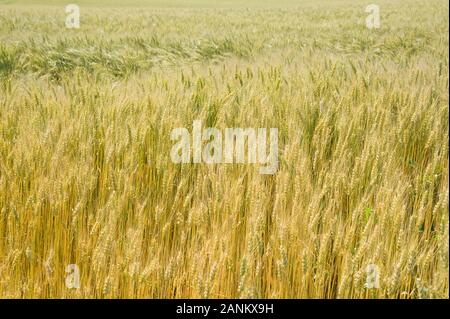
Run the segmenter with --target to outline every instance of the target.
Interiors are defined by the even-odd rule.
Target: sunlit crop
[[[421,1],[407,0],[375,2],[380,6],[381,28],[372,30],[365,26],[367,1],[243,0],[208,2],[204,0],[175,1],[135,0],[125,5],[118,1],[78,1],[81,9],[80,29],[65,28],[65,1],[0,1],[0,298],[448,298],[449,268],[449,217],[448,213],[449,149],[448,1],[443,0]],[[279,165],[275,174],[260,175],[257,166],[246,164],[172,163],[170,131],[178,127],[190,128],[195,120],[219,129],[230,127],[278,128]],[[66,268],[73,264],[80,268],[80,288],[68,287]],[[367,287],[370,267],[377,270],[379,287]]]

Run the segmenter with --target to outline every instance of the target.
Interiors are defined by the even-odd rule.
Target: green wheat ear
[[[371,216],[373,212],[373,209],[368,207],[367,206],[364,210],[364,215],[365,223],[367,223]]]

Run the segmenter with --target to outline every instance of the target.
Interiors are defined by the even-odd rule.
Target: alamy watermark
[[[378,266],[375,264],[368,264],[365,270],[367,275],[366,280],[364,287],[368,289],[376,289],[380,288],[380,275]]]
[[[379,5],[373,4],[371,4],[366,7],[365,11],[366,13],[370,13],[366,18],[365,23],[366,21],[366,27],[370,29],[376,29],[380,28],[380,9]]]
[[[68,289],[79,289],[80,287],[80,270],[77,264],[70,264],[66,266],[65,272],[69,274],[65,277],[65,284]]]
[[[173,129],[170,136],[172,141],[177,141],[172,147],[170,155],[173,163],[205,163],[209,164],[230,163],[245,163],[245,146],[247,146],[247,163],[260,163],[259,174],[274,174],[278,168],[278,128],[268,128],[225,128],[223,132],[216,128],[202,128],[202,124],[200,120],[194,120],[192,127],[192,136],[188,129],[184,128],[177,128]],[[267,144],[268,134],[270,140]],[[208,142],[204,145],[203,146],[203,142]]]
[[[66,17],[65,24],[66,28],[71,29],[76,29],[80,28],[80,9],[78,5],[74,4],[70,4],[65,7],[65,11],[67,15]]]

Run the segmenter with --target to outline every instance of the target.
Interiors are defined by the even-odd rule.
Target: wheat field
[[[0,298],[449,298],[449,124],[449,35],[448,1],[376,0],[380,8],[380,29],[368,29],[365,23],[367,1],[245,0],[135,0],[124,3],[117,0],[80,1],[80,29],[66,29],[65,1],[0,1]],[[190,128],[196,119],[211,127],[278,127],[279,168],[274,175],[261,175],[253,164],[175,164],[170,159],[170,131],[177,127]],[[67,287],[67,265],[79,267],[79,287]],[[376,267],[379,285],[374,288],[366,287],[369,266]]]

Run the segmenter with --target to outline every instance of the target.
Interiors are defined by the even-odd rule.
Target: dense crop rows
[[[285,1],[278,5],[253,1],[248,6],[235,1],[216,7],[198,1],[192,5],[158,6],[138,1],[139,8],[81,4],[81,29],[68,30],[64,26],[65,14],[63,1],[53,1],[50,6],[29,5],[24,1],[0,5],[0,297],[94,297],[145,298],[149,297],[400,298],[448,298],[449,263],[448,166],[449,113],[448,104],[448,1],[381,1],[381,29],[368,30],[364,25],[366,1]],[[279,168],[275,175],[261,175],[253,164],[174,164],[170,159],[172,128],[190,127],[197,118],[210,127],[277,127],[279,132]],[[67,264],[78,264],[81,276],[80,289],[68,289],[65,284]],[[379,269],[380,288],[365,289],[367,265],[374,264]]]

